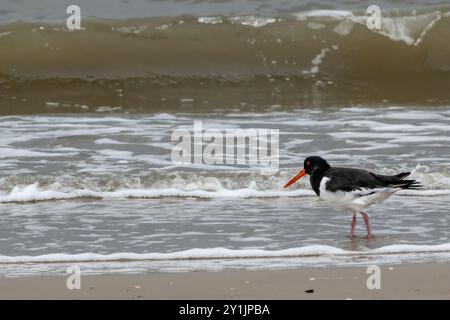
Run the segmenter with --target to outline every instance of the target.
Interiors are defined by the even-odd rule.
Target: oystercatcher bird
[[[319,198],[324,200],[328,204],[333,207],[340,210],[349,211],[353,214],[351,225],[350,239],[354,239],[354,232],[356,225],[356,217],[357,213],[361,214],[365,223],[367,234],[367,240],[373,237],[371,231],[368,214],[363,210],[373,204],[380,203],[401,189],[417,189],[421,187],[420,183],[415,180],[405,180],[406,177],[410,175],[410,171],[391,176],[375,174],[366,170],[346,168],[331,167],[325,159],[317,156],[312,156],[305,159],[304,164],[304,168],[294,177],[284,185],[284,189],[288,187],[305,175],[310,175],[310,181],[312,188]]]

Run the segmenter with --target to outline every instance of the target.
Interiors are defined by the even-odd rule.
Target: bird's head
[[[313,156],[306,158],[304,162],[304,167],[300,172],[284,185],[284,189],[288,187],[294,183],[302,177],[307,174],[310,175],[314,172],[317,171],[324,171],[330,168],[330,166],[325,159],[322,158],[317,156]]]

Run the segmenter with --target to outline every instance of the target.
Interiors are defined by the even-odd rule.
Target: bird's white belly
[[[326,182],[330,179],[325,177],[321,179],[320,188],[320,198],[330,206],[337,209],[346,211],[359,212],[373,204],[382,202],[399,190],[396,188],[388,188],[370,189],[358,190],[349,192],[339,191],[333,192],[326,190]]]

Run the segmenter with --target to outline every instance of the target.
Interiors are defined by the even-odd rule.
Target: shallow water
[[[0,12],[0,275],[61,274],[69,264],[81,265],[84,273],[127,272],[277,268],[312,266],[437,261],[450,261],[449,221],[450,183],[450,41],[450,6],[442,1],[381,1],[381,30],[368,29],[366,8],[373,3],[357,1],[255,1],[251,0],[153,1],[144,0],[80,1],[82,30],[69,31],[65,25],[67,1],[46,0],[22,1],[4,0]],[[321,155],[334,166],[357,167],[388,175],[407,171],[424,185],[422,190],[403,190],[379,206],[369,208],[375,239],[366,242],[362,220],[358,223],[356,241],[347,239],[351,215],[334,211],[318,200],[305,178],[285,191],[282,186],[296,173],[308,155]],[[279,130],[279,161],[271,153],[261,158],[272,163],[177,163],[172,160],[171,134],[180,129],[191,131],[201,120],[203,129],[223,132],[234,129]],[[276,150],[272,143],[259,149]],[[205,152],[209,144],[203,140],[201,151]]]
[[[6,274],[62,270],[62,266],[36,265],[39,261],[77,261],[81,263],[98,259],[90,256],[76,259],[76,254],[93,253],[103,255],[134,252],[135,257],[117,256],[110,260],[131,260],[126,264],[107,265],[86,264],[86,272],[123,271],[136,272],[144,268],[158,270],[214,269],[224,267],[242,267],[253,268],[259,264],[275,267],[298,265],[334,265],[362,262],[354,257],[346,260],[332,250],[344,250],[363,254],[395,244],[397,254],[377,261],[402,260],[403,245],[438,245],[448,243],[450,234],[448,209],[450,202],[449,144],[450,108],[391,107],[379,108],[350,108],[334,108],[265,113],[244,113],[127,115],[117,114],[104,117],[94,114],[82,118],[74,116],[16,116],[0,118],[2,169],[0,175],[0,252]],[[281,186],[301,167],[304,157],[312,154],[322,155],[333,165],[359,167],[386,174],[412,170],[412,177],[423,182],[424,189],[419,191],[402,191],[381,205],[369,208],[375,239],[369,242],[363,239],[365,232],[361,218],[357,228],[358,240],[350,241],[347,237],[351,216],[329,208],[314,195],[306,178],[287,192]],[[171,132],[178,128],[192,128],[194,120],[203,120],[204,128],[280,128],[280,171],[273,175],[262,175],[259,167],[244,165],[176,165],[171,160]],[[275,251],[305,247],[303,254],[294,254],[298,259],[277,260]],[[11,269],[11,263],[23,260],[20,256],[27,256],[32,267]],[[255,259],[253,249],[268,251],[264,255],[275,256],[265,262]],[[207,251],[188,254],[189,260],[177,264],[174,260],[186,258],[184,252],[196,248]],[[417,261],[430,259],[430,255],[412,255],[415,249],[405,251]],[[228,259],[235,255],[254,256],[250,261]],[[318,250],[314,245],[331,246],[331,252]],[[145,260],[145,253],[161,255]],[[214,248],[227,248],[235,251],[226,253]],[[221,258],[212,262],[210,257]]]
[[[162,253],[183,251],[195,248],[211,248],[222,247],[235,250],[253,249],[280,250],[318,244],[332,246],[351,251],[373,249],[395,244],[410,244],[433,245],[448,242],[450,235],[448,209],[450,201],[448,197],[437,196],[433,197],[396,197],[370,211],[372,219],[371,223],[376,237],[373,241],[364,240],[365,232],[363,220],[358,218],[358,241],[350,241],[347,237],[352,215],[333,211],[313,197],[262,199],[217,199],[207,200],[185,199],[153,199],[98,201],[62,201],[20,205],[14,204],[2,204],[1,228],[2,254],[10,256],[35,256],[59,252],[74,254],[93,252],[103,255],[122,252],[145,253]]]

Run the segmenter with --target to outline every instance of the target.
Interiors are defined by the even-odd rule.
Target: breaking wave
[[[387,100],[402,103],[449,103],[450,67],[450,43],[442,39],[449,39],[450,9],[444,6],[412,11],[383,12],[381,30],[369,30],[366,25],[366,18],[362,13],[346,11],[311,11],[272,17],[244,16],[213,16],[203,17],[185,16],[119,20],[93,19],[86,21],[81,31],[71,33],[58,23],[16,22],[0,25],[0,110],[1,114],[32,113],[129,111],[144,112],[162,110],[208,110],[211,106],[222,108],[245,104],[251,109],[276,103],[286,105],[333,105],[382,101]],[[245,90],[245,100],[241,95]]]
[[[236,174],[224,173],[214,176],[209,173],[201,174],[185,172],[179,173],[155,173],[140,177],[111,177],[102,179],[97,177],[74,177],[70,176],[58,177],[49,177],[17,176],[0,178],[0,203],[75,199],[80,198],[114,199],[175,197],[186,198],[234,198],[238,199],[247,198],[302,197],[315,196],[307,180],[301,182],[290,190],[284,190],[282,186],[295,173],[285,170],[274,176],[262,176],[255,173],[242,173]],[[417,166],[412,173],[412,177],[422,182],[425,187],[421,190],[401,190],[396,194],[400,196],[433,196],[450,195],[450,176],[445,170],[441,172],[431,172],[427,166]]]

